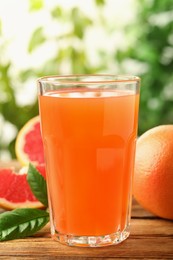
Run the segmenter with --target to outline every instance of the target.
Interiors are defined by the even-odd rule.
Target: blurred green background
[[[167,0],[162,1],[156,0],[91,0],[83,1],[75,0],[71,1],[61,0],[52,1],[40,0],[8,0],[0,2],[0,160],[15,158],[14,145],[16,136],[19,130],[29,119],[38,114],[38,109],[36,87],[36,79],[42,75],[81,73],[133,74],[140,76],[142,80],[139,122],[139,135],[156,125],[173,123],[173,0]]]

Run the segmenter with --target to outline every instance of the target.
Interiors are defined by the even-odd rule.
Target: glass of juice
[[[39,108],[41,120],[41,127],[45,156],[51,227],[51,234],[54,239],[64,244],[72,246],[78,246],[97,247],[115,244],[119,243],[126,239],[129,235],[132,189],[132,183],[134,167],[135,150],[137,133],[140,79],[135,76],[91,75],[69,75],[67,76],[49,76],[38,79],[38,90]]]

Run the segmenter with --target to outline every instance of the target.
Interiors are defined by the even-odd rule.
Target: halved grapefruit
[[[30,161],[34,165],[44,164],[44,158],[43,145],[40,128],[40,118],[41,117],[37,116],[28,121],[19,132],[16,139],[15,148],[16,156],[19,161],[22,165],[28,165]]]
[[[45,206],[40,202],[39,202],[33,194],[28,183],[26,178],[27,174],[27,169],[25,168],[24,167],[20,173],[16,173],[13,168],[1,168],[0,171],[0,208],[9,209],[9,210],[19,208],[42,208]],[[37,169],[44,178],[45,178],[46,175],[44,166],[36,166]]]

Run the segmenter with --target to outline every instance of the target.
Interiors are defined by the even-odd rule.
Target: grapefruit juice
[[[129,236],[129,229],[131,206],[131,192],[134,164],[138,118],[139,94],[139,78],[134,76],[90,75],[74,75],[70,76],[62,76],[44,77],[38,80],[39,97],[39,108],[41,120],[41,126],[46,166],[51,228],[52,238],[68,245],[83,246],[89,246],[93,247],[117,244],[121,242]]]
[[[55,230],[62,234],[72,234],[76,236],[101,236],[114,233],[125,229],[127,222],[130,200],[129,202],[134,159],[138,111],[138,105],[139,95],[131,92],[124,91],[82,91],[78,92],[77,91],[49,92],[39,98],[42,126],[43,139],[46,159],[50,202],[54,221]]]

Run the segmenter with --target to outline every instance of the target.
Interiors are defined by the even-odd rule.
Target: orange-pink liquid
[[[69,90],[72,94],[65,92],[49,92],[44,96],[39,96],[39,102],[41,114],[43,140],[44,144],[47,168],[47,174],[49,190],[49,196],[54,222],[55,229],[62,234],[71,234],[80,236],[99,235],[111,234],[124,229],[127,221],[130,199],[131,182],[133,171],[138,115],[138,109],[139,95],[129,91],[109,91],[102,94],[90,91],[86,91],[79,93]]]

